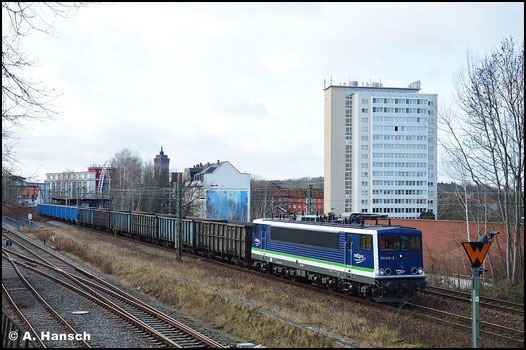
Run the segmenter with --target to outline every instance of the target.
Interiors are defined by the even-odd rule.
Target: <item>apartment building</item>
[[[194,197],[197,199],[195,209],[191,215],[206,218],[233,220],[250,221],[250,174],[240,172],[228,161],[219,161],[218,159],[217,163],[198,164],[191,168],[184,169],[183,182],[190,183],[187,201],[191,201]]]
[[[380,83],[372,82],[359,85],[357,81],[352,81],[347,84],[331,85],[324,90],[324,213],[328,213],[333,207],[336,214],[361,212],[386,214],[391,217],[418,218],[421,212],[430,210],[437,214],[437,127],[436,118],[437,94],[420,94],[420,81],[413,82],[407,87],[385,87]]]
[[[46,173],[46,178],[45,182],[49,188],[48,197],[49,203],[57,203],[69,205],[88,205],[92,206],[103,205],[107,207],[109,204],[110,197],[111,179],[110,175],[112,168],[92,165],[88,169],[88,171],[77,172],[73,171],[67,171],[56,173]]]

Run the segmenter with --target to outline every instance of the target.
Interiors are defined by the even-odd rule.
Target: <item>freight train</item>
[[[198,255],[230,261],[242,266],[283,276],[291,279],[303,281],[380,302],[400,302],[409,300],[420,290],[424,290],[426,286],[423,264],[422,233],[418,229],[378,223],[365,225],[361,216],[360,224],[319,220],[302,221],[294,219],[257,219],[252,222],[244,222],[186,217],[182,220],[182,234],[181,245],[183,250]],[[177,217],[165,214],[120,211],[96,208],[84,208],[46,204],[39,204],[36,211],[41,215],[168,247],[178,248]]]

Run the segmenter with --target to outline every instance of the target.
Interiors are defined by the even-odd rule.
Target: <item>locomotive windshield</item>
[[[421,236],[411,235],[407,236],[403,236],[385,236],[380,238],[379,246],[381,251],[416,251],[421,250]]]

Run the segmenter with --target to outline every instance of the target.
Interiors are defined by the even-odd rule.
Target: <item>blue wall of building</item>
[[[207,191],[206,196],[206,217],[209,218],[233,220],[239,220],[248,221],[248,191]]]

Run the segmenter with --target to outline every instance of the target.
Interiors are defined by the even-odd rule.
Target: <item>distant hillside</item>
[[[441,182],[437,183],[437,191],[440,192],[464,192],[464,188],[463,187],[452,182],[450,183],[444,183]]]

